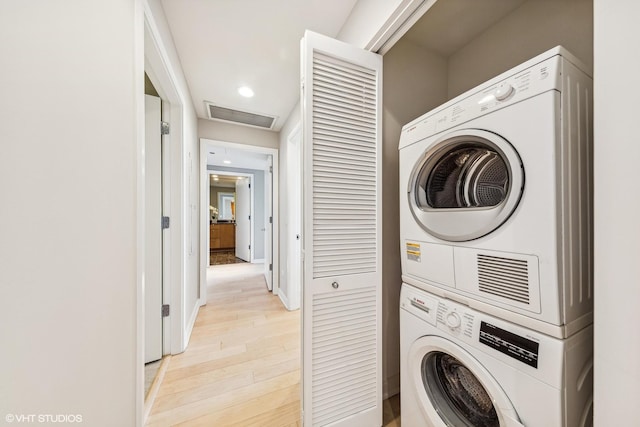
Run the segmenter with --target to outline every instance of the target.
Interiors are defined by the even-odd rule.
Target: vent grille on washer
[[[209,119],[217,120],[262,128],[273,129],[276,121],[276,117],[228,108],[223,107],[206,102],[205,103]]]
[[[525,304],[530,304],[529,275],[528,262],[525,260],[499,257],[477,254],[477,259],[479,290],[480,291]]]

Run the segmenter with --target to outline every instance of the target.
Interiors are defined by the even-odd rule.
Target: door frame
[[[287,205],[286,209],[289,220],[289,226],[285,231],[288,235],[286,236],[287,248],[286,255],[287,275],[286,279],[288,295],[285,295],[286,299],[285,306],[290,310],[296,310],[301,308],[301,291],[303,278],[302,251],[302,230],[303,177],[303,160],[302,125],[300,120],[293,128],[287,137],[287,166],[289,166],[297,161],[299,166],[296,174],[292,174],[290,169],[287,167],[287,183],[297,179],[299,184],[297,200],[292,200],[292,192],[287,190]],[[300,237],[297,241],[298,249],[298,257],[292,247],[293,240],[291,222],[292,217],[296,220]],[[292,150],[290,148],[297,144],[297,159],[291,159]],[[298,264],[297,277],[294,277],[292,265]]]
[[[184,168],[182,162],[184,143],[183,131],[184,111],[183,101],[177,88],[177,79],[171,65],[170,56],[162,42],[161,32],[148,2],[143,0],[139,3],[138,16],[140,24],[136,49],[137,66],[136,73],[140,80],[140,90],[136,92],[139,102],[138,112],[140,119],[136,143],[137,184],[136,245],[137,249],[136,272],[137,301],[136,306],[136,415],[139,425],[143,425],[149,414],[150,408],[145,408],[144,383],[144,363],[145,331],[144,320],[145,234],[144,135],[144,94],[143,73],[146,73],[156,89],[162,101],[162,120],[169,123],[171,127],[170,134],[162,136],[162,207],[163,215],[170,215],[171,227],[163,231],[163,253],[162,258],[163,304],[171,304],[171,315],[163,319],[163,355],[180,353],[186,348],[186,321],[183,308],[184,292],[184,254],[186,250],[182,231],[184,198],[183,178]]]
[[[279,242],[281,238],[279,228],[279,160],[279,149],[204,138],[200,138],[199,142],[200,148],[200,247],[200,266],[199,270],[200,284],[200,294],[202,298],[202,305],[206,304],[207,286],[207,277],[206,273],[209,262],[208,226],[209,222],[208,203],[209,171],[207,167],[207,155],[209,150],[217,148],[228,148],[270,155],[272,156],[272,200],[273,234],[271,253],[273,268],[272,272],[273,276],[273,294],[278,295],[280,287],[279,275],[280,271],[279,264]],[[265,266],[268,261],[268,254],[265,252]],[[265,173],[265,186],[267,178]]]

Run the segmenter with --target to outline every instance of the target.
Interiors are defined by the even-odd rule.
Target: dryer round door
[[[516,151],[509,142],[495,133],[476,129],[467,129],[453,132],[445,135],[432,144],[417,161],[410,176],[408,187],[408,201],[414,218],[423,229],[435,237],[448,241],[468,241],[487,235],[502,225],[509,217],[518,205],[524,186],[524,172],[522,162]]]
[[[427,425],[437,427],[523,427],[511,402],[500,386],[489,372],[472,356],[461,347],[446,339],[436,336],[424,336],[415,341],[409,350],[408,367],[411,387],[419,401]]]

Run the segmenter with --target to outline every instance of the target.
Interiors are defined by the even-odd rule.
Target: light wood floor
[[[209,267],[207,306],[201,307],[187,350],[183,353],[170,358],[167,369],[150,412],[147,426],[300,426],[300,324],[299,311],[288,312],[277,297],[267,291],[262,274],[262,266],[245,263]],[[384,426],[399,427],[399,402],[397,396],[384,402]]]

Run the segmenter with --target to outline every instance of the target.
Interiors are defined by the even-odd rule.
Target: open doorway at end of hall
[[[244,262],[252,264],[261,270],[268,291],[278,294],[278,184],[278,149],[219,141],[200,139],[201,203],[201,232],[200,259],[201,295],[206,295],[209,282],[215,274],[209,267],[223,263],[239,264]]]

